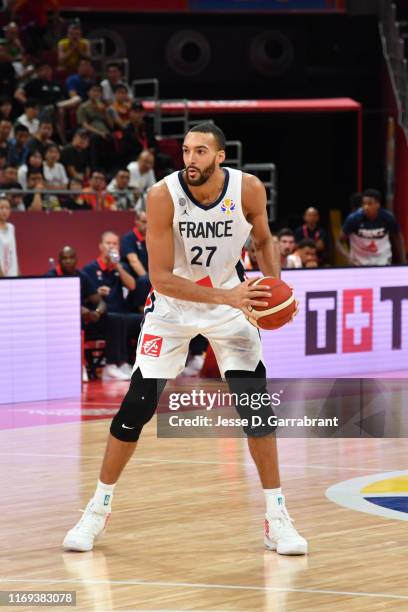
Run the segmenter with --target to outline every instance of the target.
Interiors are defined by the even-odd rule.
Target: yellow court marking
[[[399,476],[381,480],[367,485],[361,489],[361,494],[374,493],[408,493],[408,475],[404,474],[404,475]]]

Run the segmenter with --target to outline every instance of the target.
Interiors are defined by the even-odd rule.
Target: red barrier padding
[[[187,107],[189,112],[193,114],[208,113],[257,113],[262,112],[266,113],[309,112],[338,112],[357,111],[361,108],[361,104],[350,98],[333,98],[329,99],[320,99],[274,100],[270,99],[260,100],[191,100],[187,101]],[[184,110],[184,102],[163,102],[160,106],[162,110],[167,113],[175,113]],[[146,110],[151,111],[155,109],[156,105],[155,101],[144,101],[143,105]]]

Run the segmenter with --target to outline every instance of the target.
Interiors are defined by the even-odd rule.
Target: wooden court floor
[[[0,522],[0,590],[77,591],[77,608],[62,607],[58,609],[104,612],[110,610],[256,612],[408,610],[408,533],[406,521],[360,512],[329,501],[325,494],[327,488],[348,479],[405,469],[408,449],[404,440],[359,440],[289,439],[279,441],[282,482],[289,509],[300,532],[309,540],[310,554],[306,557],[284,557],[263,549],[264,498],[244,439],[157,439],[155,420],[146,427],[138,449],[116,489],[111,520],[106,536],[92,553],[62,552],[61,543],[66,531],[76,522],[94,488],[108,430],[109,418],[0,430],[1,517]],[[83,404],[106,410],[106,417],[114,411],[127,385],[122,382],[98,387],[90,385]],[[43,607],[3,608],[9,610],[47,610]]]

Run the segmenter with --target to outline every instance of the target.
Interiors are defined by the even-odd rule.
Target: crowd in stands
[[[34,50],[27,37],[20,36],[19,26],[13,21],[5,27],[0,44],[0,191],[9,193],[12,210],[125,210],[144,209],[145,193],[156,180],[173,169],[171,158],[160,152],[151,118],[147,116],[140,101],[134,98],[129,84],[125,82],[121,63],[107,62],[98,73],[91,58],[91,43],[83,36],[80,22],[69,23],[64,36],[57,41],[55,52],[45,50],[43,43]],[[28,190],[32,192],[30,198],[16,192]]]
[[[135,211],[135,226],[122,237],[105,230],[100,239],[98,257],[80,269],[74,243],[61,249],[57,265],[47,272],[47,276],[76,276],[80,277],[82,325],[86,338],[104,338],[106,364],[102,377],[109,379],[129,380],[131,373],[131,354],[140,330],[142,308],[149,296],[148,260],[145,239],[147,223],[145,201],[147,192],[157,179],[174,170],[171,158],[160,151],[151,120],[125,80],[120,63],[110,62],[98,74],[91,57],[91,43],[84,36],[79,22],[72,22],[57,42],[54,57],[45,46],[46,24],[39,18],[23,31],[13,20],[5,27],[0,45],[0,276],[19,276],[19,269],[14,226],[8,221],[12,211],[79,210]],[[329,240],[329,231],[321,226],[319,211],[312,205],[305,210],[302,224],[297,227],[283,227],[274,235],[282,269],[316,268],[332,265],[336,251],[342,258],[345,265],[387,265],[391,263],[405,263],[405,250],[399,226],[391,212],[381,207],[381,194],[373,189],[352,196],[351,208],[336,242]],[[190,359],[184,374],[194,375],[201,369],[207,340],[199,336],[191,342]],[[257,270],[256,245],[250,240],[243,252],[246,270]]]

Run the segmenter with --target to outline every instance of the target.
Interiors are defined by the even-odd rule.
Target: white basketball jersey
[[[242,249],[253,227],[245,219],[242,208],[242,171],[229,168],[223,168],[225,175],[224,187],[217,201],[208,205],[202,204],[195,199],[184,179],[183,172],[175,172],[164,178],[171,195],[174,206],[174,217],[173,221],[175,254],[174,274],[204,285],[219,288],[231,288],[243,280]]]

